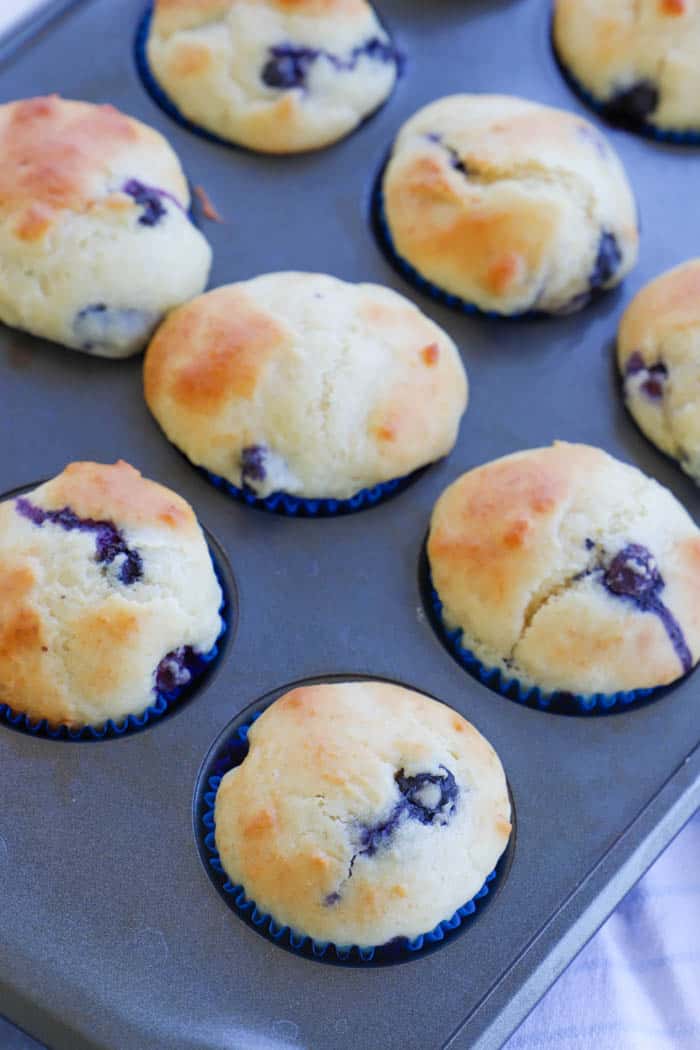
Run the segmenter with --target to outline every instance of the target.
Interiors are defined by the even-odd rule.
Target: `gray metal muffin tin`
[[[565,717],[526,709],[489,691],[460,668],[434,635],[421,606],[417,565],[432,505],[446,484],[472,465],[559,437],[598,444],[659,478],[698,516],[700,501],[693,485],[637,432],[618,396],[612,349],[618,315],[636,290],[658,271],[698,253],[700,154],[610,132],[633,181],[643,217],[642,260],[623,288],[567,320],[509,322],[461,316],[415,292],[391,269],[370,234],[368,212],[372,179],[397,128],[423,102],[459,90],[512,92],[586,113],[562,80],[550,51],[547,5],[540,0],[387,0],[378,6],[408,57],[406,73],[386,107],[346,141],[312,156],[269,158],[209,143],[177,126],[152,102],[136,75],[131,47],[143,0],[88,0],[51,5],[49,19],[34,20],[0,50],[0,100],[48,92],[113,104],[161,129],[177,149],[193,183],[203,185],[227,221],[205,227],[214,249],[212,286],[287,267],[326,271],[347,279],[383,282],[410,296],[457,340],[470,374],[471,401],[455,452],[395,499],[351,517],[295,521],[240,506],[209,485],[163,438],[141,398],[141,359],[117,363],[93,359],[5,329],[0,332],[0,492],[55,474],[72,458],[125,459],[184,495],[228,554],[238,585],[240,624],[216,674],[179,712],[139,734],[104,743],[54,743],[0,727],[3,804],[0,819],[0,1011],[49,1046],[65,1050],[224,1050],[244,1048],[497,1048],[697,806],[700,790],[698,678],[694,675],[657,702],[610,717]],[[200,764],[221,728],[249,703],[289,681],[336,672],[383,675],[434,694],[469,717],[497,748],[507,770],[518,814],[513,864],[496,898],[461,935],[433,954],[385,969],[333,967],[296,957],[259,937],[225,907],[201,868],[192,831],[192,795]]]

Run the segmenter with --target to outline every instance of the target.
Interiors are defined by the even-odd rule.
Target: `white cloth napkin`
[[[589,943],[506,1044],[505,1050],[700,1050],[700,816],[698,812],[639,883],[627,895],[593,940]]]
[[[46,3],[46,0],[0,0],[0,33],[4,32],[15,22],[33,10],[38,9]]]

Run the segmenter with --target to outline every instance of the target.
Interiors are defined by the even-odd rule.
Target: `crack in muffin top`
[[[641,473],[594,448],[557,442],[554,446],[514,454],[466,473],[441,495],[433,513],[427,549],[433,582],[442,603],[447,628],[463,630],[463,642],[486,666],[497,667],[526,686],[537,685],[545,692],[567,691],[583,696],[667,685],[689,670],[700,654],[700,531],[670,492]],[[622,567],[627,567],[630,587],[636,566],[640,583],[647,565],[653,586],[646,600],[624,592]]]
[[[400,129],[381,180],[383,210],[394,252],[434,286],[482,309],[510,315],[531,310],[554,313],[580,308],[593,291],[617,285],[637,261],[638,228],[635,202],[620,159],[595,128],[572,114],[515,97],[492,95],[454,95],[437,100],[415,113]]]
[[[423,695],[386,682],[365,681],[299,686],[275,701],[250,728],[248,757],[222,779],[215,801],[216,846],[229,879],[244,886],[247,896],[279,922],[321,941],[364,946],[378,945],[400,936],[415,937],[448,918],[480,889],[505,847],[510,834],[510,808],[504,772],[494,750],[457,712]]]

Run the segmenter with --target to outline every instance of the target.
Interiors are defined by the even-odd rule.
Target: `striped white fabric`
[[[0,33],[2,33],[20,19],[30,12],[44,6],[47,0],[0,0]]]
[[[626,896],[611,917],[546,995],[506,1045],[505,1050],[700,1050],[700,813],[693,818],[645,876]]]
[[[44,6],[46,0],[0,0],[0,33],[4,32],[8,29],[20,18],[34,10]]]

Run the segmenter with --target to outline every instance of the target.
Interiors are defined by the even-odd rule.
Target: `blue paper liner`
[[[210,878],[226,902],[246,923],[275,944],[308,958],[333,964],[360,965],[366,964],[383,965],[406,961],[435,949],[459,929],[468,918],[476,913],[480,904],[491,892],[508,851],[504,852],[495,870],[488,875],[481,889],[449,918],[442,921],[433,929],[413,939],[401,937],[382,945],[367,948],[354,945],[337,945],[332,942],[319,942],[309,936],[277,922],[270,914],[259,910],[254,900],[248,897],[243,886],[230,881],[221,862],[215,843],[215,805],[217,792],[222,779],[229,770],[241,764],[248,752],[248,730],[264,711],[260,710],[238,727],[223,747],[217,750],[217,755],[205,775],[204,788],[196,819],[196,833],[199,840],[200,852]]]
[[[408,475],[361,490],[352,497],[344,500],[328,498],[310,499],[296,497],[284,492],[275,492],[264,498],[257,496],[251,489],[236,486],[225,479],[203,468],[198,468],[208,481],[237,501],[251,507],[287,516],[317,518],[345,515],[372,507],[400,492],[412,482],[424,468],[420,468]]]
[[[700,147],[700,128],[696,131],[678,131],[660,129],[648,121],[625,118],[614,114],[606,103],[596,98],[572,73],[557,52],[553,31],[550,35],[552,51],[557,65],[563,78],[570,88],[584,103],[610,126],[665,144],[690,147]]]
[[[229,140],[225,139],[189,120],[174,103],[160,85],[152,73],[148,62],[146,46],[153,14],[153,5],[149,3],[138,25],[134,45],[134,54],[137,71],[148,93],[154,101],[169,117],[189,131],[205,139],[230,148],[246,149]]]
[[[161,86],[150,69],[147,53],[147,42],[153,15],[153,4],[149,3],[138,25],[134,45],[134,57],[138,74],[146,90],[153,100],[170,118],[190,132],[204,139],[232,149],[250,153],[265,152],[266,156],[290,157],[295,152],[278,154],[257,150],[218,135],[186,117],[175,103]],[[405,65],[405,56],[396,48],[396,79],[391,93],[370,112],[366,114],[358,124],[339,139],[338,142],[357,131],[383,107],[389,99],[399,79],[403,74]],[[393,45],[393,39],[380,17],[379,21]],[[337,143],[332,142],[321,148],[327,148]],[[306,152],[310,151],[305,149],[297,152]]]
[[[599,693],[584,695],[567,692],[544,692],[537,686],[525,686],[515,677],[506,676],[501,669],[485,666],[473,652],[462,645],[463,632],[461,628],[450,630],[445,623],[442,614],[443,604],[429,577],[428,581],[429,611],[434,628],[452,654],[467,671],[489,688],[509,699],[530,707],[562,714],[589,715],[601,715],[625,708],[659,693],[660,687],[617,692],[613,694]]]
[[[119,738],[142,729],[165,716],[184,698],[189,696],[219,654],[221,642],[231,625],[231,607],[222,575],[215,566],[215,573],[222,591],[223,599],[219,610],[221,627],[216,642],[208,652],[196,654],[196,662],[190,669],[192,673],[188,683],[174,690],[166,692],[155,689],[155,700],[139,715],[130,714],[119,722],[109,719],[101,726],[87,725],[73,728],[63,724],[52,728],[45,719],[34,721],[26,714],[16,711],[8,703],[0,703],[0,722],[16,730],[38,737],[56,741],[87,742]]]

